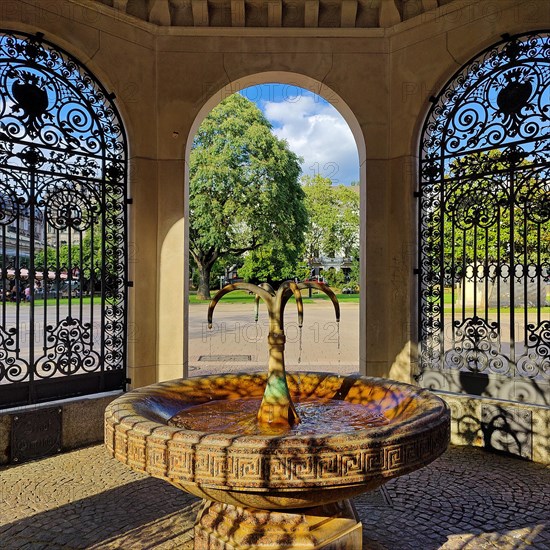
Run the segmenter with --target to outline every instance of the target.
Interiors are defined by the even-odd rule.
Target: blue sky
[[[297,86],[284,84],[263,84],[244,89],[240,93],[258,106],[273,126],[274,133],[288,142],[291,150],[304,159],[302,166],[302,174],[311,176],[318,174],[331,179],[334,184],[343,184],[348,185],[353,181],[359,181],[359,164],[357,148],[349,126],[334,107],[318,95]]]

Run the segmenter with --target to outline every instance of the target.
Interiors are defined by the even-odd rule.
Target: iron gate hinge
[[[127,281],[126,284],[126,286],[130,288],[134,286],[134,282],[132,281]]]
[[[420,270],[418,268],[414,268],[413,270],[413,274],[415,275],[419,275],[420,274]]]
[[[126,202],[127,205],[129,205],[133,204],[133,198],[126,198],[125,202]]]
[[[132,380],[131,378],[127,377],[124,379],[124,383],[127,384],[131,384]]]
[[[419,198],[422,197],[422,192],[420,191],[414,191],[413,195],[415,198]]]

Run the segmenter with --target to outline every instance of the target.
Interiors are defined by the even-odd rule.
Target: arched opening
[[[420,382],[425,386],[450,391],[545,405],[550,404],[550,388],[548,379],[550,340],[550,210],[548,105],[550,100],[548,51],[550,40],[548,33],[538,32],[508,38],[482,52],[457,72],[436,98],[423,128],[420,153],[419,218],[419,267]]]
[[[0,260],[0,337],[3,343],[0,369],[0,402],[12,406],[124,388],[126,375],[126,313],[127,275],[126,222],[127,149],[125,133],[112,97],[87,69],[69,54],[37,35],[31,35],[6,31],[0,34]]]
[[[365,225],[364,221],[365,203],[365,169],[364,165],[365,153],[364,139],[358,123],[354,115],[341,98],[323,84],[308,77],[292,73],[280,72],[267,72],[247,77],[229,85],[207,101],[196,118],[189,134],[186,152],[186,165],[188,162],[193,138],[201,123],[207,115],[220,101],[236,92],[259,84],[274,83],[283,83],[291,87],[309,90],[322,97],[336,108],[345,120],[352,132],[359,155],[359,179],[361,191],[360,196],[360,210],[362,218],[360,225],[360,241],[361,275],[360,286],[362,294],[358,322],[358,335],[364,335],[365,319],[365,302],[364,298],[365,278],[364,258],[365,238]],[[185,276],[185,302],[184,343],[188,342],[189,325],[188,286],[189,277]],[[365,372],[365,338],[359,336],[359,370]],[[185,189],[186,219],[188,218],[189,174],[187,170],[186,175]],[[188,228],[186,224],[185,250],[184,257],[188,258]],[[186,345],[185,353],[185,371],[187,375],[188,363],[188,350]]]

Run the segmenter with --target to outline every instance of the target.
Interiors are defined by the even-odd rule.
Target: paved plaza
[[[193,522],[200,505],[199,500],[176,489],[167,483],[136,473],[108,456],[102,445],[98,445],[57,456],[0,469],[0,548],[4,550],[35,549],[169,549],[192,550]],[[479,449],[452,447],[443,456],[423,469],[388,482],[382,489],[355,499],[355,504],[363,525],[365,550],[498,549],[550,549],[550,468],[517,459],[491,454]]]
[[[207,328],[207,304],[190,304],[189,309],[189,376],[203,374],[243,371],[265,371],[268,358],[268,318],[265,306],[261,307],[258,321],[254,321],[254,304],[233,304],[222,300],[214,311],[212,331]],[[285,332],[286,338],[285,363],[289,371],[295,370],[328,371],[346,374],[359,371],[359,303],[340,303],[341,321],[336,323],[334,309],[330,301],[317,300],[313,303],[305,302],[303,328],[299,328],[295,303],[290,302],[285,309]]]

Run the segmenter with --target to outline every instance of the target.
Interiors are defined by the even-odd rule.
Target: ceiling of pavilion
[[[457,0],[93,0],[131,16],[160,26],[199,27],[238,27],[337,28],[361,28],[388,27]]]

